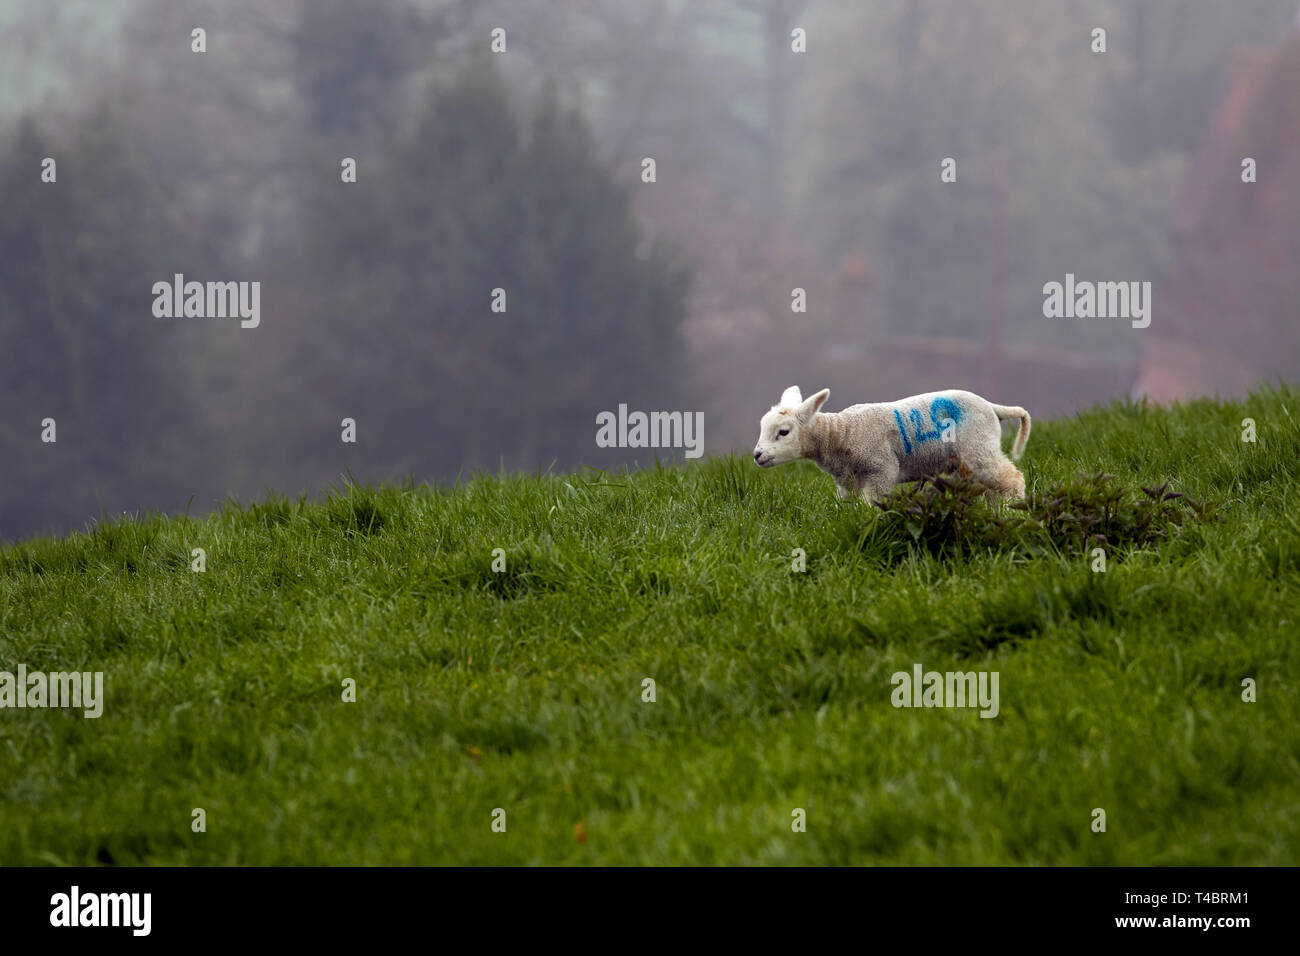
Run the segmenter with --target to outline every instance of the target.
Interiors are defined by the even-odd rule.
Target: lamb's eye
[[[778,431],[778,437],[782,437],[789,434],[790,428],[786,428]]]

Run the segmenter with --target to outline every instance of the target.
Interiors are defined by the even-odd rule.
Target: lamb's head
[[[793,386],[785,390],[779,403],[763,416],[760,423],[760,435],[754,450],[754,459],[759,466],[768,467],[803,458],[803,443],[800,436],[801,429],[807,428],[811,423],[814,415],[829,397],[829,389],[823,389],[804,401],[798,386]]]

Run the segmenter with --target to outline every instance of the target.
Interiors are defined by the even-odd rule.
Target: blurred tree
[[[149,188],[129,126],[110,110],[100,109],[79,122],[62,146],[26,121],[0,149],[0,193],[6,197],[6,215],[0,219],[0,260],[5,263],[0,295],[0,372],[7,400],[0,421],[0,459],[22,465],[7,472],[0,494],[0,535],[33,530],[29,506],[50,488],[60,489],[66,507],[89,518],[103,508],[141,507],[176,491],[174,475],[195,457],[194,395],[186,384],[187,363],[176,355],[181,323],[152,316],[152,282],[171,279],[171,254],[184,258],[184,242],[166,222],[163,197]],[[40,422],[48,416],[57,422],[57,444],[41,445]],[[40,182],[41,160],[48,155],[58,160],[56,183]]]
[[[1160,150],[1130,164],[1119,159],[1100,116],[1108,75],[1125,68],[1123,17],[1119,5],[1093,4],[1083,8],[994,0],[977,5],[947,0],[894,0],[882,4],[822,7],[815,27],[830,49],[812,65],[798,123],[812,147],[804,158],[801,201],[793,212],[813,224],[814,241],[831,262],[860,249],[877,264],[876,320],[861,330],[985,340],[999,319],[991,313],[1005,300],[1008,338],[1103,353],[1133,351],[1118,326],[1044,324],[1041,285],[1070,271],[1083,276],[1154,279],[1170,257],[1165,220],[1186,158]],[[1090,30],[1099,23],[1110,25],[1110,53],[1090,52]],[[1006,222],[1005,271],[995,255],[998,218]],[[940,162],[956,159],[956,183],[941,182]],[[894,43],[857,49],[866,36],[890,36]]]
[[[1253,0],[1249,3],[1224,4],[1213,0],[1184,0],[1180,2],[1108,2],[1105,7],[1120,68],[1107,72],[1099,115],[1119,159],[1127,164],[1145,161],[1163,149],[1189,153],[1200,144],[1210,107],[1217,102],[1232,48],[1241,43],[1271,43],[1284,31],[1296,13],[1296,0]]]
[[[330,289],[300,357],[309,385],[301,394],[327,388],[337,407],[362,409],[371,429],[384,436],[380,462],[368,456],[367,470],[449,475],[467,467],[592,460],[596,412],[623,402],[669,407],[685,388],[680,374],[686,273],[666,247],[645,240],[633,217],[629,192],[600,160],[582,119],[546,94],[526,122],[517,117],[494,65],[475,60],[455,82],[435,92],[410,135],[397,134],[373,168],[353,188],[322,180],[305,213],[314,225],[304,279]],[[491,312],[493,289],[504,289],[506,312]]]

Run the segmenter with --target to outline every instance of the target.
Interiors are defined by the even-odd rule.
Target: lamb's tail
[[[1017,406],[1004,406],[990,403],[999,421],[1011,419],[1017,419],[1019,423],[1017,433],[1013,442],[1011,453],[1012,459],[1019,459],[1023,453],[1030,434],[1031,426],[1031,418],[1026,410]]]

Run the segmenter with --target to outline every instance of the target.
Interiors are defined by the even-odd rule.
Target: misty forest
[[[0,2],[0,425],[0,538],[65,532],[122,512],[206,513],[226,499],[321,493],[344,480],[450,482],[477,472],[654,464],[647,451],[597,446],[596,416],[620,406],[702,412],[709,453],[751,445],[759,417],[787,385],[832,389],[834,407],[946,387],[974,388],[1050,417],[1113,398],[1240,394],[1258,382],[1294,376],[1300,355],[1297,178],[1300,173],[1300,40],[1294,0],[1126,2],[715,0],[404,0],[37,2]],[[1070,277],[1152,282],[1152,324],[1044,317],[1043,285]],[[152,286],[179,275],[202,282],[260,282],[260,321],[154,315]],[[1258,182],[1242,182],[1244,156],[1256,160]],[[1097,24],[1108,27],[1105,53],[1092,49]],[[205,27],[206,51],[191,49],[193,27]],[[340,441],[342,420],[353,420],[356,442]]]

